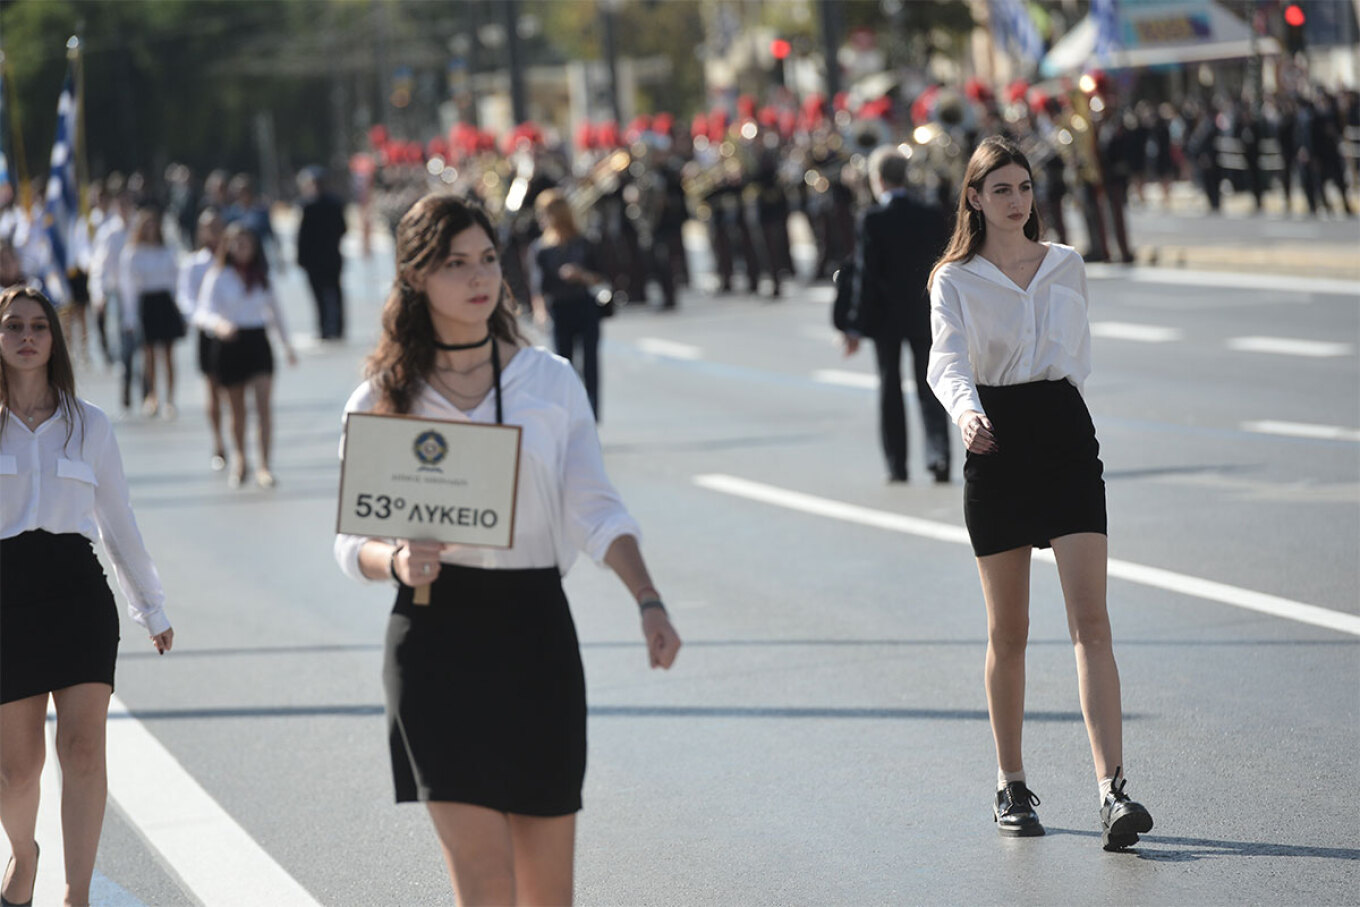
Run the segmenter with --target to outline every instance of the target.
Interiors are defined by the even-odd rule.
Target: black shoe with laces
[[[1145,807],[1129,798],[1124,791],[1127,779],[1121,779],[1122,767],[1117,767],[1114,776],[1110,792],[1106,797],[1100,811],[1103,849],[1107,851],[1121,850],[1138,843],[1140,834],[1152,830],[1153,818]]]
[[[994,810],[994,819],[1002,836],[1019,837],[1042,836],[1045,832],[1033,807],[1039,805],[1041,801],[1033,792],[1029,790],[1023,781],[1006,782],[1004,787],[997,792]]]

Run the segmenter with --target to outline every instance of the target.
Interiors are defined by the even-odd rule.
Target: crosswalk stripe
[[[1175,341],[1183,338],[1183,332],[1178,329],[1168,327],[1108,321],[1090,323],[1090,332],[1093,337],[1127,340],[1139,342],[1160,343]]]
[[[1339,426],[1269,420],[1247,421],[1241,424],[1243,431],[1296,437],[1360,442],[1360,430],[1345,428]]]
[[[636,341],[636,346],[643,352],[662,357],[686,360],[697,360],[703,358],[703,350],[696,346],[658,338],[645,337]]]
[[[1225,343],[1229,349],[1240,351],[1325,358],[1345,356],[1353,354],[1354,346],[1348,343],[1259,336],[1229,338]]]

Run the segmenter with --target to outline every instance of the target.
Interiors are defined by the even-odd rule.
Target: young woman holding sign
[[[396,230],[396,281],[382,312],[382,337],[367,364],[367,379],[349,399],[345,411],[408,414],[425,418],[511,424],[523,427],[513,547],[506,549],[475,549],[423,541],[337,536],[334,552],[343,571],[354,579],[399,584],[386,638],[384,676],[396,800],[427,803],[460,904],[568,903],[572,898],[575,814],[580,808],[586,756],[586,703],[579,644],[560,578],[581,551],[615,571],[637,601],[651,666],[669,669],[681,645],[638,548],[638,529],[605,473],[592,411],[580,380],[568,362],[525,342],[517,328],[513,302],[504,287],[492,226],[483,211],[454,196],[427,196],[403,216]],[[413,603],[415,585],[432,587],[429,606]]]

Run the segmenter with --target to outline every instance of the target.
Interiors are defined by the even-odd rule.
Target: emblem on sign
[[[433,466],[438,464],[446,457],[449,448],[445,438],[438,432],[431,430],[427,430],[416,437],[414,445],[414,453],[419,462],[425,466]]]

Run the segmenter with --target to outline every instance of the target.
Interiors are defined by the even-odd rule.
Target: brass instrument
[[[591,210],[601,198],[617,191],[621,183],[621,175],[627,172],[632,163],[632,156],[628,150],[618,148],[594,164],[585,177],[578,181],[565,193],[565,197],[579,223],[583,223]]]
[[[689,206],[697,220],[708,221],[712,216],[712,208],[708,201],[709,197],[723,186],[741,184],[743,168],[733,143],[725,141],[720,147],[718,160],[706,165],[694,160],[685,164],[681,174],[682,187]]]

